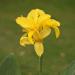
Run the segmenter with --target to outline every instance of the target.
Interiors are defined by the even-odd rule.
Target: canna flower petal
[[[28,34],[28,38],[30,42],[30,43],[34,44],[34,41],[32,37],[33,37],[34,31],[30,31]]]
[[[51,18],[51,16],[47,14],[43,14],[39,16],[38,21],[39,26],[40,24],[44,24],[46,20],[47,20]]]
[[[57,21],[53,19],[51,19],[50,22],[51,23],[50,26],[52,27],[56,27],[60,26],[60,22]]]
[[[60,26],[60,22],[57,21],[53,19],[49,19],[47,20],[42,24],[53,28],[54,27],[59,27]]]
[[[51,29],[47,27],[45,27],[41,30],[43,31],[40,31],[40,32],[42,39],[43,39],[50,35],[51,31]]]
[[[44,21],[46,22],[42,25],[47,26],[54,29],[55,31],[56,38],[58,38],[60,35],[60,31],[58,27],[60,26],[60,22],[57,21],[53,19],[48,19],[50,20]]]
[[[58,27],[54,27],[56,37],[57,39],[60,35],[60,31]]]
[[[41,36],[39,32],[40,31],[35,31],[33,37],[33,38],[35,42],[38,41],[42,40]]]
[[[44,11],[39,9],[35,9],[35,10],[38,14],[38,16],[45,14],[45,12]]]
[[[39,9],[34,9],[32,10],[31,10],[27,17],[29,19],[33,20],[35,24],[36,24],[39,17],[41,15],[45,14],[44,11],[43,11]]]
[[[33,20],[35,24],[37,22],[38,16],[37,12],[34,10],[30,11],[30,12],[27,17],[29,20]]]
[[[25,33],[20,39],[20,45],[23,46],[31,44],[28,39],[28,36],[27,38]]]
[[[26,29],[27,28],[31,28],[29,29],[33,28],[32,24],[33,26],[33,21],[30,20],[25,17],[21,16],[22,17],[19,17],[16,19],[16,23],[20,25],[21,27]]]
[[[35,42],[34,47],[36,53],[40,58],[44,52],[44,47],[42,43],[43,42]]]
[[[35,9],[31,10],[27,16],[28,19],[35,19],[35,16],[40,17],[38,16],[42,15],[46,13],[42,10],[38,9]]]

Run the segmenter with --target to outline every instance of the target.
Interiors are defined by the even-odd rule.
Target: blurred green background
[[[43,75],[59,75],[71,62],[75,60],[75,0],[0,0],[0,62],[2,62],[10,53],[15,55],[17,61],[19,65],[22,75],[36,75],[38,73],[39,69],[39,60],[36,54],[35,53],[33,46],[21,47],[19,44],[19,39],[23,33],[22,34],[22,29],[17,25],[15,21],[16,17],[20,16],[21,15],[27,15],[27,14],[31,9],[38,8],[43,10],[47,13],[52,15],[52,18],[54,18],[61,22],[61,28],[60,26],[61,34],[61,35],[59,39],[57,39],[56,40],[55,35],[53,31],[50,36],[44,41],[45,50],[43,58]],[[4,75],[5,74],[0,74],[0,75]]]

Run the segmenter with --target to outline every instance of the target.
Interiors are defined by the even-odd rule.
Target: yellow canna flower
[[[30,45],[34,45],[34,48],[36,53],[40,58],[41,56],[44,52],[43,39],[47,37],[49,35],[50,35],[52,27],[53,28],[55,32],[56,38],[58,38],[60,34],[59,28],[58,28],[60,25],[61,24],[57,21],[53,19],[51,19],[51,15],[46,14],[45,12],[39,9],[35,9],[31,10],[27,16],[28,17],[19,16],[21,17],[16,18],[16,23],[21,26],[23,30],[25,33],[20,39],[20,45],[24,46],[32,44]]]

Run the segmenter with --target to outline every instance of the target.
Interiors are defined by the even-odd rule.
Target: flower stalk
[[[42,75],[43,69],[43,56],[39,57],[39,75]]]

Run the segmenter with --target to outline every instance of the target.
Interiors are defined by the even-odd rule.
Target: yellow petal
[[[30,43],[34,44],[33,36],[34,32],[35,31],[30,31],[28,34],[28,38],[30,42]]]
[[[47,27],[44,27],[40,32],[42,38],[44,38],[50,35],[51,31],[51,29]]]
[[[30,19],[29,21],[26,17],[21,16],[21,17],[16,18],[16,23],[18,24],[23,28],[32,28],[33,27],[33,23]]]
[[[34,41],[38,41],[42,40],[42,39],[41,35],[39,31],[36,31],[33,36]]]
[[[35,42],[34,47],[36,53],[40,58],[41,56],[44,52],[44,47],[42,43],[43,42]]]
[[[42,15],[46,13],[42,10],[38,9],[36,9],[36,13],[37,11],[38,15]]]
[[[47,14],[42,14],[44,15],[40,15],[40,17],[38,19],[38,24],[44,24],[47,20],[51,18],[51,16]]]
[[[45,12],[39,9],[34,9],[30,11],[27,17],[29,19],[33,20],[35,23],[36,24],[39,17],[40,16],[46,13],[43,13]]]
[[[57,39],[60,35],[60,31],[58,27],[56,27],[54,28],[56,37]]]
[[[28,39],[29,38],[25,36],[27,35],[23,35],[20,39],[20,45],[23,46],[30,44],[31,44]]]
[[[51,27],[55,27],[60,26],[60,22],[57,21],[53,19],[51,19],[50,22]]]
[[[38,15],[36,11],[35,10],[31,10],[27,17],[29,19],[33,21],[35,22],[33,23],[36,23],[38,18]]]
[[[46,13],[42,10],[38,9],[34,9],[30,11],[27,17],[29,18],[33,18],[31,17],[35,18],[35,15],[39,15],[37,16],[42,15]]]

